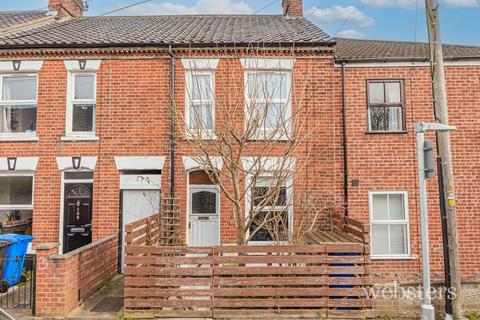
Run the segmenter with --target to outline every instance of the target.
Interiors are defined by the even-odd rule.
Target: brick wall
[[[398,190],[407,191],[409,196],[410,227],[412,259],[399,260],[372,260],[373,281],[381,283],[394,280],[403,281],[421,281],[421,275],[418,196],[418,184],[414,124],[419,121],[434,122],[430,71],[428,67],[347,68],[347,115],[349,175],[349,213],[353,218],[369,222],[368,191]],[[456,187],[458,203],[457,214],[462,266],[462,275],[465,280],[480,280],[479,267],[480,256],[479,235],[474,226],[480,210],[480,195],[477,187],[480,182],[479,168],[480,161],[476,155],[480,154],[479,116],[480,106],[480,66],[451,66],[446,68],[446,76],[449,105],[450,124],[456,126],[459,130],[451,134]],[[367,134],[366,91],[366,83],[367,79],[403,79],[405,83],[406,111],[406,133],[392,134]],[[443,251],[438,198],[437,179],[428,180],[428,205],[430,225],[429,231],[432,274],[434,280],[443,280]],[[352,186],[352,180],[359,180],[359,187]],[[427,138],[434,139],[434,135],[428,133]]]
[[[36,247],[37,259],[36,282],[36,316],[64,316],[78,306],[97,290],[104,282],[110,279],[117,273],[118,261],[118,238],[115,234],[64,255],[58,255],[58,244],[54,243],[41,244]]]

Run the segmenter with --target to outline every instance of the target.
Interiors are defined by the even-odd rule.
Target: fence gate
[[[36,262],[35,255],[27,255],[25,259],[23,270],[12,270],[15,272],[8,272],[8,279],[5,279],[2,274],[2,285],[4,280],[8,282],[16,282],[17,275],[20,274],[20,282],[9,286],[6,292],[0,294],[0,309],[32,309],[32,314],[34,314],[35,308],[35,278]],[[5,264],[10,263],[20,268],[18,261],[9,261],[5,259],[1,259],[0,262],[2,273],[5,271]]]

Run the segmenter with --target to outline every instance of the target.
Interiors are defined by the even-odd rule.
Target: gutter
[[[170,57],[170,66],[171,70],[170,79],[170,96],[171,94],[170,103],[170,135],[169,139],[170,145],[170,194],[171,198],[174,198],[175,186],[175,133],[175,80],[175,69],[176,59],[173,53],[172,45],[169,45],[168,50],[168,54]]]
[[[345,217],[348,217],[349,212],[348,209],[348,191],[349,193],[348,184],[349,175],[348,168],[348,158],[347,135],[346,112],[346,63],[342,61],[342,116],[343,138],[343,154],[344,176],[344,211]]]
[[[421,62],[425,63],[430,62],[430,58],[426,57],[390,57],[386,58],[345,58],[347,59],[340,58],[336,58],[334,62],[342,64],[345,63],[378,63],[401,62]],[[478,56],[470,56],[452,57],[448,57],[443,60],[453,62],[456,61],[461,61],[478,60],[480,59],[480,55]]]

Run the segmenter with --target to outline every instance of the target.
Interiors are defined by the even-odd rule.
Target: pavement
[[[84,320],[111,319],[113,320],[122,319],[123,299],[123,275],[118,275],[106,284],[98,291],[88,299],[80,306],[71,312],[68,316],[54,319]],[[8,309],[7,312],[17,320],[49,320],[53,318],[47,318],[33,317],[29,309],[24,310],[18,309]]]

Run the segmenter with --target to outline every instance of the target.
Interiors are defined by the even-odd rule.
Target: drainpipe
[[[175,65],[176,59],[173,53],[172,47],[173,46],[169,45],[168,52],[170,59],[171,75],[170,73],[171,86],[170,91],[171,89],[170,110],[170,138],[169,136],[170,144],[170,195],[173,199],[175,188],[175,140],[174,142],[175,136]]]
[[[347,136],[346,112],[346,63],[342,61],[342,116],[343,138],[343,153],[344,175],[344,211],[345,217],[348,217],[348,176],[349,178],[348,171],[348,159]]]

